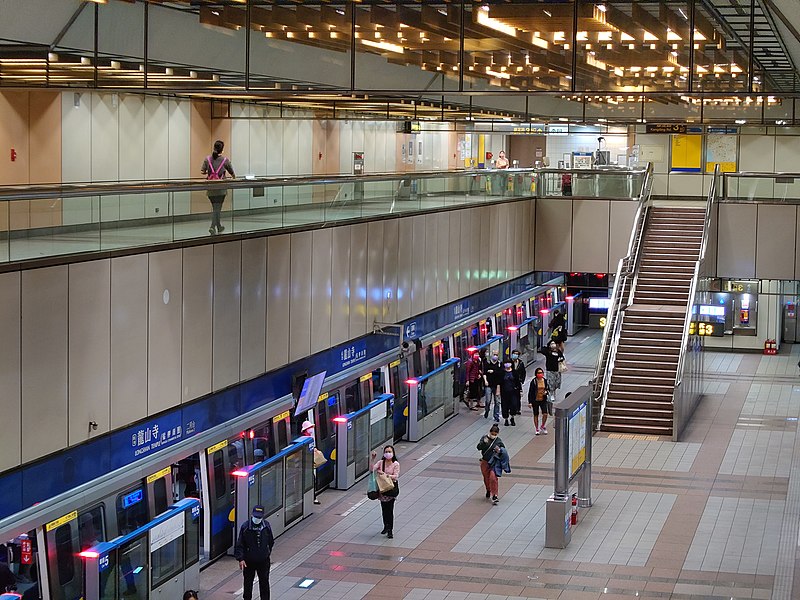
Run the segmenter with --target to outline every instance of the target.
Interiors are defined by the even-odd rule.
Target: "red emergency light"
[[[336,423],[347,423],[348,421],[347,417],[339,416],[337,417],[335,417],[331,420]]]
[[[419,383],[417,379],[412,378],[407,380],[406,381],[405,383],[410,386],[417,385]]]
[[[247,477],[249,476],[249,472],[244,470],[236,470],[232,472],[232,475],[238,477]]]
[[[100,556],[99,552],[90,550],[86,550],[79,553],[79,555],[83,558],[97,558]]]

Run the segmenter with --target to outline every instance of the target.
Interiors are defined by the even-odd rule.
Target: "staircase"
[[[660,435],[672,435],[673,417],[673,395],[683,335],[689,293],[701,247],[705,220],[705,208],[652,207],[647,220],[632,303],[624,312],[620,336],[608,390],[602,429],[606,431]]]

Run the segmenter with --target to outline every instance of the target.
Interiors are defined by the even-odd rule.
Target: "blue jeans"
[[[485,418],[488,418],[491,404],[494,403],[493,416],[495,422],[499,422],[500,416],[500,400],[499,395],[493,393],[492,388],[487,386],[485,389],[485,410],[484,414]]]

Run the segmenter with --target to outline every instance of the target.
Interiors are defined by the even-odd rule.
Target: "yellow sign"
[[[207,449],[207,454],[211,455],[215,452],[224,448],[228,446],[228,442],[227,440],[223,440],[223,441],[208,448]]]
[[[280,421],[285,419],[289,419],[291,414],[291,411],[286,411],[282,413],[273,418],[274,421]]]
[[[78,515],[77,510],[72,512],[46,524],[46,531],[49,532],[73,520],[77,519]]]
[[[585,448],[581,448],[574,456],[573,455],[571,469],[572,467],[572,473],[575,473],[580,466],[585,462],[585,455],[586,453]]]
[[[171,467],[165,467],[165,468],[147,477],[147,485],[170,474],[171,472]]]
[[[606,325],[606,317],[600,317],[599,322],[599,324],[600,328],[604,328]]]
[[[368,381],[372,378],[372,374],[370,373],[367,374],[362,376],[361,376],[359,380],[360,382],[364,382]]]
[[[698,135],[672,135],[671,169],[681,171],[700,172],[702,165],[702,136]]]
[[[439,340],[438,340],[434,342],[433,346],[434,348],[442,345],[442,342]]]
[[[462,335],[462,332],[460,331],[453,333],[454,338],[459,337]]]
[[[318,398],[318,402],[322,402],[328,399],[329,395],[328,393],[322,393]]]
[[[400,365],[401,361],[399,359],[390,363],[389,366],[391,368],[397,367]]]

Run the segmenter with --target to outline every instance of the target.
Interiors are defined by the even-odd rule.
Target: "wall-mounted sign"
[[[660,134],[685,134],[687,131],[687,125],[677,123],[673,124],[667,123],[663,124],[655,123],[648,123],[646,126],[646,133],[651,134],[651,133]]]

